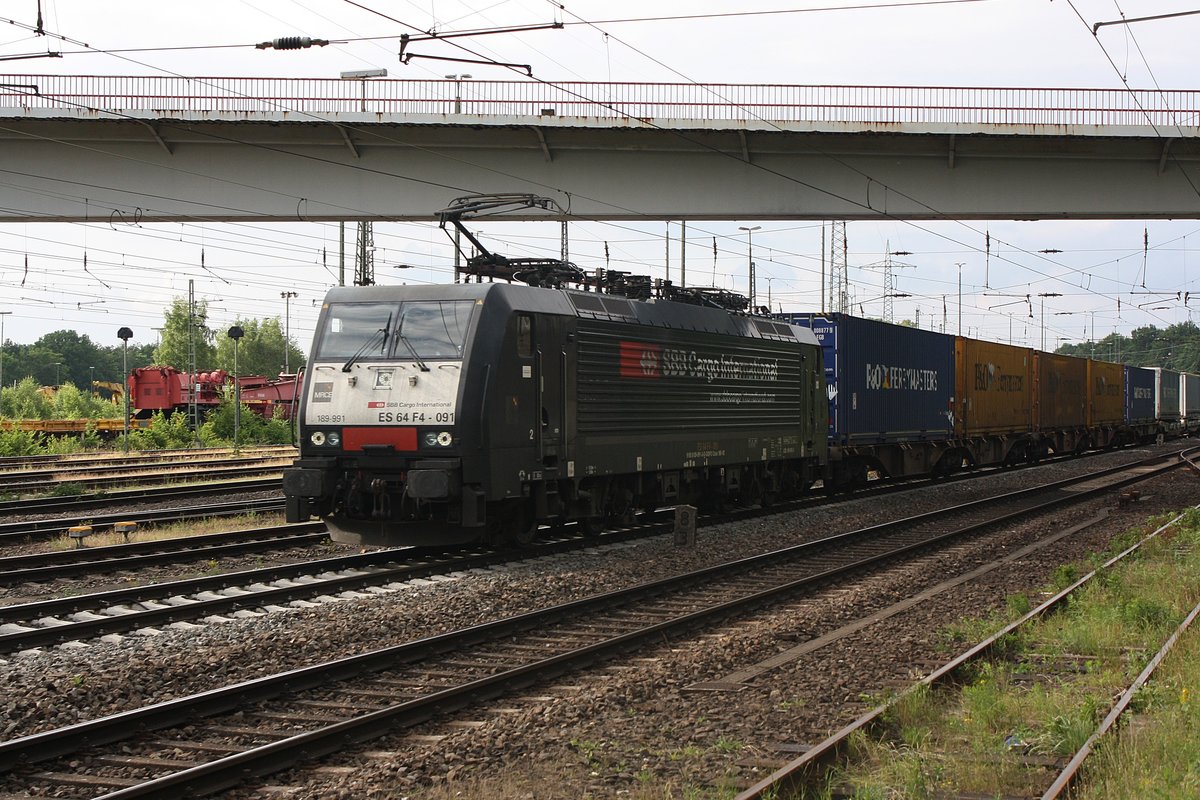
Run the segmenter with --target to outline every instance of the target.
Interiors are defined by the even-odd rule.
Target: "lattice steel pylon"
[[[890,323],[894,321],[894,298],[900,296],[909,296],[898,294],[895,290],[895,280],[894,269],[899,268],[915,268],[916,265],[894,261],[892,255],[907,255],[908,251],[898,252],[890,251],[890,243],[885,245],[887,252],[883,261],[867,265],[863,268],[882,269],[884,278],[883,285],[884,315],[884,321]]]
[[[361,286],[375,285],[374,265],[374,254],[373,231],[372,223],[368,221],[358,223],[354,286]]]
[[[848,271],[847,252],[848,248],[846,226],[846,222],[834,220],[832,224],[830,262],[830,283],[829,306],[832,313],[846,313],[849,306],[848,291]]]

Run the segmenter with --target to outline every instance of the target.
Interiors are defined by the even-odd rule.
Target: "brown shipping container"
[[[1118,425],[1124,423],[1124,382],[1125,370],[1123,365],[1093,360],[1088,360],[1088,389],[1089,393],[1088,426],[1095,427]]]
[[[967,436],[994,433],[1023,432],[1030,430],[1033,422],[1033,351],[1027,348],[956,337],[956,434]]]
[[[1069,356],[1035,352],[1035,369],[1036,383],[1034,397],[1035,423],[1040,431],[1062,430],[1085,427],[1087,423],[1087,360]]]

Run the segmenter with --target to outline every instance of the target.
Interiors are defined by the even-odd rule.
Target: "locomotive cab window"
[[[471,301],[410,301],[402,303],[351,303],[331,304],[320,336],[316,354],[317,358],[338,359],[384,358],[407,359],[414,357],[443,360],[462,358],[469,321],[474,305]]]
[[[526,314],[520,314],[516,316],[517,332],[517,353],[519,357],[525,358],[529,358],[533,356],[533,342],[532,319],[530,315]]]
[[[474,303],[470,301],[410,301],[402,304],[396,327],[396,341],[393,348],[395,358],[406,358],[414,352],[419,357],[433,359],[462,359],[468,324]]]
[[[317,355],[326,358],[346,358],[359,354],[363,356],[377,358],[385,355],[388,344],[384,331],[397,310],[395,304],[373,303],[345,303],[330,306],[325,325],[320,338]]]

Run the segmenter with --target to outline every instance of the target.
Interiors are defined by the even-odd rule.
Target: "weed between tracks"
[[[1064,611],[1030,625],[1005,641],[994,659],[974,664],[956,688],[914,691],[891,706],[880,735],[860,735],[851,742],[851,767],[838,772],[818,796],[844,792],[858,798],[921,798],[967,794],[986,796],[1038,796],[1094,731],[1114,701],[1200,599],[1200,514],[1190,512],[1175,530],[1146,545],[1134,559],[1095,579],[1075,596]],[[1118,738],[1102,742],[1097,758],[1086,766],[1081,798],[1200,797],[1200,654],[1200,630],[1191,630],[1159,676],[1136,697],[1134,720]],[[1026,597],[1012,597],[1003,615],[959,624],[945,632],[959,650],[1026,612],[1033,603]],[[1061,569],[1054,578],[1054,592],[1076,580],[1075,570]],[[1115,554],[1142,534],[1137,531],[1112,548]],[[1145,533],[1168,520],[1152,520]]]
[[[239,516],[215,517],[182,521],[155,526],[140,527],[128,537],[129,543],[190,537],[250,528],[270,527],[286,524],[282,514],[250,512]],[[87,547],[95,547],[125,544],[127,539],[121,534],[109,531],[101,531],[88,536],[85,543]],[[48,542],[51,550],[68,550],[76,547],[75,541],[64,535]]]

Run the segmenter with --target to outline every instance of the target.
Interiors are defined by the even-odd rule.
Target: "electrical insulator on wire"
[[[310,37],[291,36],[289,37],[282,37],[255,45],[256,49],[266,49],[287,50],[304,49],[313,46],[325,46],[329,44],[328,40],[310,38]]]

